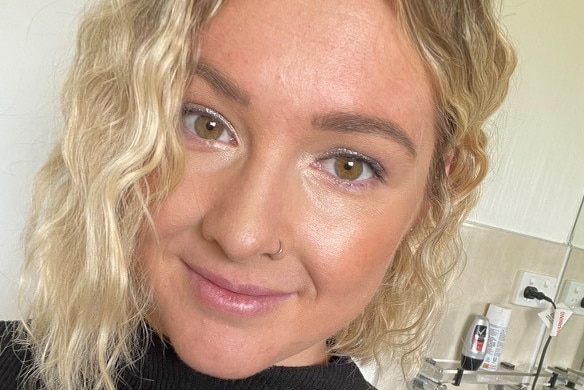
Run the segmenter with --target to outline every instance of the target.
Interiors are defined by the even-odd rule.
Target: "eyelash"
[[[323,169],[323,162],[335,158],[347,158],[356,160],[366,165],[371,171],[373,177],[383,183],[386,183],[387,177],[386,171],[380,163],[374,159],[370,157],[346,148],[340,147],[326,153],[326,154],[317,161],[318,168]],[[351,180],[343,179],[331,173],[327,172],[330,175],[338,182],[349,187],[362,186],[369,184],[367,183],[368,179],[358,180]]]
[[[237,145],[237,141],[234,128],[228,120],[219,113],[214,110],[207,107],[196,104],[189,103],[183,105],[182,112],[182,123],[184,130],[190,138],[196,139],[199,142],[215,145]],[[365,155],[343,147],[340,147],[327,152],[315,162],[317,168],[323,171],[333,178],[336,182],[347,187],[361,187],[371,184],[368,177],[360,180],[354,179],[345,179],[334,173],[329,171],[331,167],[329,165],[334,164],[331,160],[337,159],[337,163],[343,158],[364,164],[365,171],[370,171],[372,177],[383,183],[386,183],[386,172],[380,163],[374,159]],[[195,128],[196,120],[202,117],[209,118],[209,122],[216,122],[224,128],[216,139],[212,138],[207,138],[199,134]],[[191,126],[186,123],[190,115],[196,116]],[[229,141],[220,141],[225,131],[229,137]],[[207,128],[202,130],[214,131],[214,128]],[[363,172],[358,175],[361,176]]]
[[[182,125],[188,136],[196,139],[201,142],[216,144],[237,145],[237,140],[235,130],[229,121],[219,113],[207,107],[196,104],[184,104],[182,110]],[[223,132],[219,135],[222,136],[224,131],[228,133],[229,141],[223,141],[219,140],[220,136],[216,139],[208,139],[198,134],[194,127],[196,120],[203,117],[207,117],[209,121],[213,121],[223,126]],[[186,123],[190,115],[197,116],[193,121],[193,129]]]

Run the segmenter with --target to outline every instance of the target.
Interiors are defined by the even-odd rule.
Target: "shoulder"
[[[25,367],[25,363],[30,357],[25,348],[16,342],[16,338],[18,322],[14,321],[0,321],[0,389],[16,389],[18,386],[18,380],[19,376]]]

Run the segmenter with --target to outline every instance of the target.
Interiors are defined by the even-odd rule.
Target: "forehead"
[[[405,38],[389,1],[379,0],[229,0],[201,36],[201,57],[219,68],[249,91],[252,102],[261,103],[264,98],[269,99],[273,108],[307,110],[315,107],[325,111],[360,111],[398,121],[404,128],[409,129],[414,140],[421,137],[422,129],[433,129],[432,93],[428,75],[422,62]]]

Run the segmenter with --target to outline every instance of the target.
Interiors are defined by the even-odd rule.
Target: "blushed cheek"
[[[350,267],[345,267],[325,276],[326,280],[320,282],[328,286],[325,293],[320,296],[327,304],[331,308],[332,312],[326,313],[326,317],[332,321],[336,318],[337,327],[341,328],[347,325],[363,311],[373,298],[381,285],[386,270],[392,259],[361,259],[356,260]]]
[[[196,218],[191,209],[197,207],[196,198],[196,192],[190,191],[187,187],[184,178],[178,185],[157,208],[151,212],[154,225],[156,231],[154,240],[158,239],[161,247],[165,241],[171,238],[189,225],[195,223]]]
[[[392,260],[393,256],[402,236],[402,227],[393,231],[380,224],[373,224],[375,229],[371,229],[371,224],[362,223],[358,225],[348,225],[334,229],[328,229],[325,240],[312,242],[315,249],[313,254],[320,253],[319,258],[313,262],[311,273],[316,286],[318,295],[324,295],[344,301],[342,305],[354,305],[354,310],[360,311],[372,298],[382,282],[384,275]],[[345,300],[350,296],[351,302]]]

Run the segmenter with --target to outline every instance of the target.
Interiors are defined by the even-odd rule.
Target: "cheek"
[[[186,180],[183,178],[157,209],[152,212],[153,222],[162,245],[165,239],[170,238],[194,225],[201,219],[199,203],[194,180]]]
[[[319,213],[307,224],[308,228],[304,235],[308,241],[305,246],[311,252],[304,252],[304,257],[313,259],[306,267],[310,273],[317,292],[317,296],[339,301],[347,312],[348,320],[356,316],[373,297],[379,286],[392,259],[396,249],[407,232],[419,209],[417,203],[413,203],[408,207],[402,207],[399,212],[390,208],[361,210],[351,213]],[[333,206],[328,210],[336,210]]]
[[[167,280],[173,280],[174,264],[169,264],[165,258],[166,254],[171,256],[175,253],[179,253],[182,249],[181,238],[185,235],[189,235],[193,225],[199,218],[196,198],[188,181],[181,180],[177,187],[173,189],[164,201],[158,206],[151,210],[154,232],[150,224],[145,225],[140,248],[141,256],[140,266],[145,270],[152,282],[155,290],[165,290],[168,286]]]

